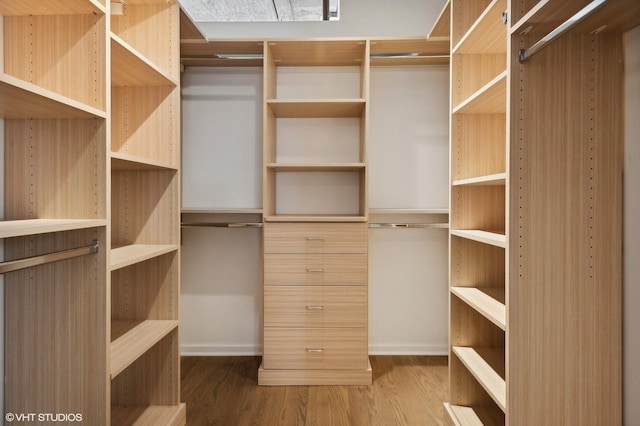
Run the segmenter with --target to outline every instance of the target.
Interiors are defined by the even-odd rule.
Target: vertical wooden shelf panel
[[[510,377],[508,398],[510,402],[509,423],[516,423],[518,414],[526,411],[531,421],[540,424],[554,422],[561,418],[572,424],[621,424],[621,366],[620,361],[621,331],[621,281],[622,97],[621,34],[587,34],[566,34],[524,64],[518,63],[516,49],[528,47],[535,39],[515,35],[512,39],[512,111],[517,111],[511,121],[512,144],[511,177],[513,183],[510,209],[512,234],[508,322],[511,330],[509,348]],[[533,400],[524,400],[522,391],[541,395]],[[526,317],[517,313],[530,312]]]
[[[111,186],[111,243],[112,247],[111,298],[112,330],[123,330],[111,336],[112,375],[111,390],[111,424],[134,424],[151,422],[161,418],[163,423],[174,425],[185,424],[185,405],[180,403],[179,344],[178,334],[180,282],[180,109],[179,66],[179,6],[176,1],[132,0],[124,3],[122,15],[112,15],[111,20]]]
[[[108,363],[107,262],[107,194],[106,21],[104,5],[92,0],[79,0],[40,2],[27,0],[19,2],[0,2],[4,30],[2,38],[4,68],[0,74],[0,118],[4,119],[5,220],[0,226],[0,236],[3,240],[5,260],[23,259],[88,246],[95,240],[99,248],[97,253],[9,272],[4,275],[5,303],[5,411],[15,413],[81,413],[83,422],[103,425],[108,417],[108,379],[105,375]]]

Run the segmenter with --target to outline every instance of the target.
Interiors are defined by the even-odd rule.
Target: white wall
[[[623,313],[623,397],[624,424],[630,426],[640,425],[640,353],[640,310],[637,306],[640,302],[640,225],[640,166],[640,26],[625,34],[625,149],[624,172],[624,217],[623,282]]]
[[[370,120],[368,150],[371,207],[441,209],[448,204],[448,66],[422,66],[414,67],[373,68],[371,72]],[[255,112],[261,109],[262,69],[187,68],[183,75],[183,209],[253,209],[261,207],[261,163],[261,115]],[[259,229],[183,228],[182,267],[181,350],[183,354],[260,354],[262,330],[262,244]],[[444,229],[371,229],[370,234],[370,353],[416,353],[445,354],[447,349],[447,233]],[[359,161],[359,119],[279,119],[276,124],[278,135],[277,158],[282,162],[313,161]],[[287,68],[278,75],[279,94],[285,97],[359,97],[358,68],[312,68]],[[290,182],[279,183],[278,210],[298,209],[300,204],[317,209],[307,195],[300,195],[298,190],[304,186],[298,176]],[[345,199],[358,199],[356,187],[355,195],[343,194],[335,200],[315,195],[332,212],[344,207]],[[323,94],[312,93],[322,87]],[[339,91],[327,95],[326,90]]]
[[[340,7],[340,21],[320,22],[272,22],[250,23],[197,23],[206,37],[219,39],[230,38],[253,38],[320,37],[352,37],[407,36],[428,35],[446,0],[342,0]]]

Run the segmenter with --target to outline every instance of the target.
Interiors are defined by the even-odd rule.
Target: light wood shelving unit
[[[299,41],[275,40],[264,43],[264,140],[263,155],[264,165],[263,186],[264,221],[366,221],[366,130],[369,50],[367,40],[331,40]],[[359,161],[348,160],[343,162],[315,163],[307,161],[294,164],[282,161],[279,156],[277,128],[279,120],[288,118],[322,119],[327,118],[356,118],[360,120],[359,140],[351,141],[359,146]],[[346,67],[350,69],[359,68],[359,88],[351,90],[347,98],[285,98],[279,91],[280,69],[290,67]],[[285,174],[295,173],[308,179],[309,185],[326,188],[335,179],[348,174],[356,176],[357,188],[352,201],[346,201],[351,211],[347,213],[328,210],[324,212],[311,213],[312,207],[302,206],[299,211],[281,211],[279,192],[289,190],[279,183]]]
[[[111,24],[111,224],[111,390],[112,424],[139,414],[140,420],[160,414],[171,424],[185,424],[185,405],[180,403],[179,344],[178,335],[180,280],[179,260],[180,186],[179,177],[180,155],[179,32],[179,7],[176,2],[158,1],[126,1],[123,15],[112,15]]]
[[[107,135],[106,42],[106,9],[103,3],[84,0],[72,2],[1,1],[0,6],[4,28],[2,39],[4,66],[0,71],[0,112],[4,122],[5,219],[0,224],[0,236],[3,240],[6,260],[36,257],[84,246],[95,240],[99,248],[98,253],[5,273],[5,411],[17,413],[81,413],[88,424],[104,424],[107,418],[108,384],[108,323],[107,300],[108,218],[106,194]]]
[[[511,2],[500,0],[472,2],[452,0],[451,218],[450,247],[450,400],[444,406],[452,424],[458,425],[529,424],[621,424],[621,269],[622,71],[621,34],[640,23],[640,7],[633,1],[608,2],[523,63],[519,60],[521,50],[527,49],[590,2],[535,1]],[[507,12],[508,23],[503,22],[503,12]]]
[[[121,15],[111,14],[111,3],[104,0],[0,1],[0,12],[3,16],[4,69],[0,70],[0,113],[5,122],[5,219],[0,225],[7,260],[41,256],[97,242],[98,253],[12,272],[5,274],[5,308],[7,329],[5,344],[5,410],[17,413],[80,413],[85,424],[172,424],[185,424],[185,405],[180,403],[178,335],[179,305],[179,167],[180,163],[179,48],[179,7],[175,1],[127,0]]]

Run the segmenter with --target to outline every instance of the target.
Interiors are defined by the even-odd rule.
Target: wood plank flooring
[[[414,425],[418,426],[445,425],[443,406],[448,394],[448,370],[447,357],[408,356],[370,356],[374,379],[373,386],[257,386],[257,372],[261,357],[183,357],[181,367],[181,398],[187,405],[187,426],[209,425],[322,426],[367,426]]]

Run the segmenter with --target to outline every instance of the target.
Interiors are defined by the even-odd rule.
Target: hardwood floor
[[[257,372],[261,357],[183,357],[181,371],[181,400],[187,404],[187,426],[209,425],[326,426],[414,425],[418,426],[445,425],[443,403],[448,393],[448,372],[447,357],[407,356],[370,356],[375,381],[372,386],[277,386],[273,387],[257,386]]]

